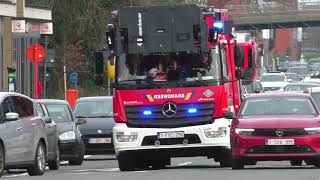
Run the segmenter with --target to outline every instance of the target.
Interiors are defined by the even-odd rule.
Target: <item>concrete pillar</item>
[[[4,17],[3,20],[3,60],[3,91],[8,91],[8,67],[12,67],[12,28],[11,17]]]
[[[17,17],[24,17],[24,12],[25,4],[25,0],[16,0],[16,7]]]

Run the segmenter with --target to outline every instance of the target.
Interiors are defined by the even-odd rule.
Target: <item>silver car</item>
[[[5,92],[0,92],[0,176],[2,175],[5,169],[17,169],[15,168],[27,169],[29,175],[32,176],[44,174],[47,157],[47,139],[45,129],[45,122],[36,112],[33,100],[21,94]]]

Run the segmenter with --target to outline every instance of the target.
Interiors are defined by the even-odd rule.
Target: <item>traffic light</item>
[[[103,84],[104,70],[104,58],[103,53],[102,51],[98,51],[94,53],[95,57],[95,66],[96,74],[95,72],[96,77],[96,81],[95,82],[97,86],[98,84],[98,86]]]

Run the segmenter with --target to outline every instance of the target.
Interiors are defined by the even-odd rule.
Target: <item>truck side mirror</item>
[[[244,50],[242,46],[234,46],[234,59],[236,67],[243,67],[244,65]]]

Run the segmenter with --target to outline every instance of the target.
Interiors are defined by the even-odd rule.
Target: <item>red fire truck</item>
[[[113,17],[107,34],[108,48],[110,55],[106,63],[109,78],[114,80],[114,114],[115,126],[113,130],[113,141],[120,169],[122,171],[146,168],[150,166],[154,168],[161,168],[170,164],[171,157],[202,156],[212,158],[222,166],[230,166],[231,161],[230,150],[229,129],[231,112],[236,112],[241,102],[241,88],[243,78],[249,84],[255,74],[255,44],[251,42],[238,45],[234,39],[230,23],[222,21],[221,10],[189,4],[185,5],[138,7],[128,7],[120,9]]]

